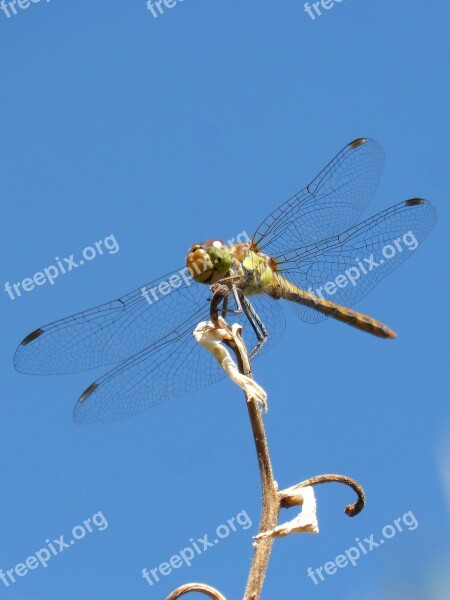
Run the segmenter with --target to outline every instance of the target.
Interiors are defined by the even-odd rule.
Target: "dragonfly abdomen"
[[[352,310],[321,298],[303,290],[292,284],[280,275],[276,275],[279,282],[279,291],[280,297],[312,308],[325,315],[348,324],[363,331],[370,333],[379,337],[391,339],[397,337],[394,331],[381,322],[366,315]]]

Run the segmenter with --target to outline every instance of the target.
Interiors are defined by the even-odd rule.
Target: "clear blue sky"
[[[317,488],[320,536],[295,536],[275,543],[262,598],[442,600],[449,585],[450,427],[448,412],[448,257],[450,56],[448,2],[344,0],[312,21],[301,2],[184,0],[155,19],[144,1],[72,2],[40,0],[9,15],[0,9],[1,85],[0,137],[1,249],[1,425],[2,479],[0,567],[5,573],[62,535],[69,540],[72,528],[91,518],[93,531],[48,561],[47,568],[35,564],[7,587],[0,579],[0,596],[13,599],[161,599],[182,582],[203,581],[216,586],[231,600],[242,597],[259,517],[260,495],[258,469],[246,411],[240,392],[228,380],[185,398],[168,402],[134,418],[103,427],[77,428],[71,418],[77,396],[105,369],[68,376],[36,377],[16,373],[11,360],[19,340],[38,326],[117,297],[181,265],[190,243],[215,236],[228,239],[244,229],[250,233],[265,215],[307,183],[344,144],[361,135],[377,139],[387,152],[384,175],[366,216],[413,196],[425,196],[439,208],[439,222],[417,253],[357,306],[397,330],[397,341],[380,340],[333,321],[308,326],[287,310],[288,328],[278,345],[255,363],[255,377],[269,392],[270,411],[265,420],[276,478],[282,488],[319,473],[338,472],[357,478],[365,487],[369,501],[361,516],[349,520],[342,511],[353,493],[334,485]],[[21,280],[113,234],[121,250],[100,257],[11,301],[3,286]],[[140,572],[155,568],[192,543],[245,510],[253,525],[238,530],[150,588]],[[400,534],[317,585],[306,575],[372,534],[379,540],[382,528],[411,510],[419,525]]]

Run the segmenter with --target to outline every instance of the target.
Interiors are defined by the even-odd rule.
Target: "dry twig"
[[[253,557],[245,591],[244,600],[259,600],[261,593],[274,539],[294,533],[318,533],[315,498],[313,489],[315,485],[331,482],[340,482],[352,488],[357,493],[357,501],[344,509],[348,516],[356,516],[365,505],[365,493],[361,486],[354,480],[342,475],[328,474],[313,477],[279,492],[274,477],[260,407],[261,403],[265,408],[266,394],[253,380],[248,354],[242,339],[240,326],[235,325],[231,328],[219,314],[221,304],[230,290],[225,285],[217,284],[213,287],[214,294],[211,303],[211,323],[200,323],[194,334],[195,338],[212,353],[235,383],[243,389],[245,396],[255,443],[262,487],[262,510],[258,534],[255,538]],[[218,591],[202,584],[193,583],[178,588],[168,596],[166,600],[175,600],[182,595],[192,591],[202,592],[215,600],[226,600]],[[302,506],[302,511],[295,519],[278,526],[279,514],[282,508],[289,508],[295,506]],[[234,352],[237,364],[233,362],[229,354],[220,343],[224,344]]]

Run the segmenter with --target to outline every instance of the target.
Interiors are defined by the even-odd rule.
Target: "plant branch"
[[[214,588],[205,584],[197,583],[192,583],[181,586],[172,592],[165,600],[176,600],[182,596],[187,594],[191,592],[199,592],[204,594],[213,600],[226,600],[226,598],[218,591]]]
[[[342,483],[352,488],[357,493],[357,501],[353,504],[346,505],[345,512],[349,517],[353,517],[359,514],[365,506],[366,501],[366,497],[363,487],[356,481],[346,476],[335,474],[324,474],[307,479],[293,488],[312,486],[325,483],[334,482]],[[290,505],[285,505],[282,500],[282,507],[287,507]]]
[[[253,381],[249,357],[241,335],[242,328],[237,324],[230,327],[219,313],[223,310],[224,301],[229,293],[229,288],[219,282],[211,288],[213,292],[210,309],[211,323],[200,323],[194,333],[197,341],[213,354],[233,381],[241,387],[244,392],[255,444],[262,486],[262,509],[259,530],[254,542],[254,553],[243,600],[259,600],[268,566],[274,538],[283,537],[292,533],[318,533],[316,502],[313,489],[315,485],[332,482],[342,483],[352,488],[357,494],[357,501],[347,506],[345,511],[348,516],[356,516],[365,505],[365,493],[361,486],[354,480],[343,475],[327,474],[310,478],[289,488],[280,491],[274,478],[264,426],[259,403],[265,406],[266,392]],[[194,591],[202,592],[215,600],[226,600],[218,591],[205,585],[196,583],[179,587],[165,600],[177,600],[181,595]],[[302,512],[293,520],[282,525],[277,525],[281,508],[289,508],[294,506],[302,506]],[[222,343],[232,349],[236,357],[237,367],[221,344]]]
[[[274,529],[277,525],[281,506],[273,473],[265,431],[258,401],[244,391],[255,444],[261,480],[262,492],[262,505],[261,518],[258,533],[262,533]],[[256,540],[254,544],[255,549],[245,591],[244,600],[255,600],[260,597],[273,543],[273,538],[267,537]],[[240,372],[252,379],[251,367],[246,349],[242,340],[231,336],[231,340],[224,339],[224,343],[232,349],[236,356]],[[211,319],[215,326],[219,326],[218,317],[219,307],[229,291],[227,287],[222,285],[217,285],[214,289],[214,293],[211,303]]]

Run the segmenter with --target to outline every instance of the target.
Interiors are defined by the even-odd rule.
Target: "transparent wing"
[[[126,295],[113,301],[59,320],[39,328],[24,339],[15,353],[14,361],[16,369],[21,372],[33,374],[53,374],[77,372],[101,366],[116,364],[146,348],[153,342],[169,334],[201,307],[208,311],[208,298],[211,294],[207,286],[198,284],[186,275],[187,269],[181,269],[161,277]],[[143,288],[147,294],[147,300],[142,292]]]
[[[275,257],[289,249],[304,246],[342,232],[356,222],[373,195],[381,175],[384,161],[384,152],[376,141],[365,138],[361,138],[347,145],[325,168],[311,183],[269,215],[258,228],[252,240],[260,250],[271,256]]]
[[[23,340],[16,352],[14,360],[17,371],[34,374],[51,374],[76,372],[104,365],[116,364],[146,348],[152,343],[173,331],[207,299],[208,290],[180,276],[182,269],[162,277],[146,285],[148,301],[138,289],[116,300],[46,325],[33,332]],[[336,233],[355,221],[374,191],[382,168],[383,152],[376,142],[362,138],[345,147],[310,185],[269,216],[258,229],[253,240],[272,255],[277,255],[289,248],[297,247]]]
[[[381,212],[340,234],[316,244],[282,254],[279,259],[282,274],[298,286],[335,303],[345,306],[352,306],[367,295],[380,281],[413,254],[433,227],[437,219],[437,212],[433,205],[421,198],[402,202]],[[324,319],[323,315],[314,310],[294,303],[293,308],[299,317],[308,322],[314,323]]]
[[[223,378],[225,374],[215,359],[193,339],[192,333],[197,324],[202,320],[208,319],[210,312],[199,309],[196,313],[190,316],[178,329],[115,368],[89,387],[77,403],[74,410],[74,420],[77,425],[89,425],[100,424],[125,418],[144,411],[164,401],[189,394]],[[262,296],[252,299],[252,304],[270,331],[269,339],[263,350],[271,348],[281,335],[285,325],[284,315],[279,302],[268,297]],[[244,315],[229,317],[229,323],[238,321],[243,324],[244,339],[249,349],[256,345],[256,337]]]

